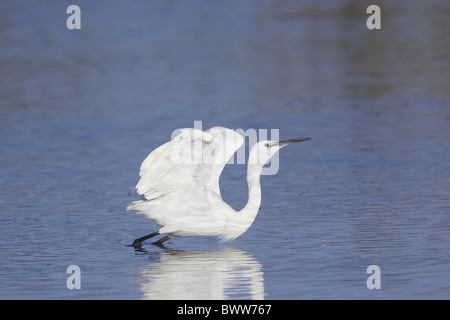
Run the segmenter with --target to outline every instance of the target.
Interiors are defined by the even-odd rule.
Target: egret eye
[[[270,144],[269,143],[265,143],[265,145],[264,146],[268,148],[270,147]]]

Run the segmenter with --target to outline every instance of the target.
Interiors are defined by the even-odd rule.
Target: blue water
[[[47,0],[37,3],[26,1],[2,1],[0,9],[0,298],[5,299],[450,299],[450,104],[448,85],[450,78],[450,6],[445,0],[412,5],[409,1],[379,2],[382,12],[382,30],[366,29],[366,1],[315,2],[311,1],[128,1],[121,4],[104,1],[77,1],[82,15],[81,30],[66,29],[66,7],[73,3]],[[174,129],[193,126],[195,120],[202,121],[204,130],[217,124],[235,129],[280,129],[280,139],[310,136],[313,140],[288,147],[280,151],[280,169],[276,175],[261,177],[263,199],[258,217],[245,235],[223,246],[215,238],[178,238],[167,241],[167,250],[146,244],[140,253],[127,246],[136,238],[158,229],[152,222],[125,209],[129,202],[140,199],[134,191],[141,161],[156,147],[169,140]],[[245,165],[230,165],[222,172],[221,185],[223,198],[238,210],[246,203]],[[381,267],[381,289],[368,290],[366,268],[372,264]],[[66,285],[68,265],[79,265],[81,272],[81,289],[69,290]]]

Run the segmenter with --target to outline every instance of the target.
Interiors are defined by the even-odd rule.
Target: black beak
[[[279,147],[283,147],[290,144],[295,143],[301,142],[309,140],[311,140],[311,138],[307,137],[309,138],[302,138],[292,139],[280,141],[275,145],[278,145]]]

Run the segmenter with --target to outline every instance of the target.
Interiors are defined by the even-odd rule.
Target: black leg
[[[163,242],[168,240],[174,237],[175,236],[168,235],[152,243],[153,244],[157,246],[162,247],[162,244]]]
[[[150,234],[134,240],[133,244],[131,245],[136,249],[140,249],[142,245],[141,243],[146,240],[159,234],[159,231],[157,231],[155,232]]]

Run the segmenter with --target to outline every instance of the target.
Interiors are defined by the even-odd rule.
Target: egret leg
[[[132,245],[135,249],[137,249],[141,248],[142,244],[141,243],[146,240],[159,234],[159,231],[155,231],[157,232],[152,233],[137,239],[135,239]]]
[[[168,235],[152,243],[153,244],[157,246],[162,246],[162,243],[174,237],[175,236]]]

